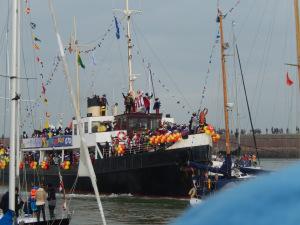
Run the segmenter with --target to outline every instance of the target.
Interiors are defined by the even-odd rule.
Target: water
[[[118,225],[147,224],[152,225],[167,224],[174,219],[182,214],[187,209],[190,207],[187,199],[150,198],[144,197],[137,197],[129,195],[123,195],[119,196],[115,195],[101,197],[106,218],[109,225]],[[102,223],[98,222],[101,220],[95,198],[91,195],[74,195],[71,200],[70,207],[74,214],[73,213],[71,224],[74,225],[97,225]],[[296,159],[262,159],[261,164],[264,169],[275,171],[300,161]],[[61,206],[62,206],[61,199],[58,200],[56,209],[58,216]],[[6,191],[1,187],[0,192]]]

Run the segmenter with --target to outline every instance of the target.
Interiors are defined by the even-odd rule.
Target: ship
[[[208,164],[211,158],[212,144],[211,136],[204,133],[188,135],[175,143],[153,147],[147,143],[133,146],[125,150],[124,154],[118,155],[113,152],[111,144],[114,138],[124,134],[128,135],[133,132],[137,132],[142,128],[157,129],[163,119],[161,114],[153,114],[137,113],[123,114],[115,116],[99,116],[96,111],[101,107],[94,104],[97,103],[97,96],[88,99],[88,111],[94,111],[88,113],[87,117],[82,117],[80,123],[83,124],[84,132],[84,137],[90,152],[94,156],[93,165],[97,179],[98,186],[101,193],[107,194],[114,193],[119,194],[124,193],[136,195],[185,197],[193,184],[191,174],[183,169],[189,161]],[[46,137],[21,139],[21,147],[23,155],[33,152],[38,152],[39,158],[39,164],[41,164],[45,156],[54,153],[61,154],[61,158],[65,158],[65,155],[71,152],[79,152],[80,146],[80,137],[77,129],[78,125],[76,120],[73,120],[72,131],[72,135],[67,135],[55,136],[47,139]],[[88,177],[81,177],[77,178],[78,168],[78,164],[73,163],[69,170],[60,169],[64,180],[64,187],[70,190],[77,179],[76,188],[77,192],[87,193],[93,191],[90,181]],[[59,186],[58,167],[61,165],[50,165],[47,170],[34,170],[29,168],[26,171],[26,177],[28,184],[39,182],[50,183]],[[121,129],[117,130],[98,132],[99,128],[105,124],[105,126],[111,126],[115,122]],[[109,143],[109,148],[105,150],[105,143]]]

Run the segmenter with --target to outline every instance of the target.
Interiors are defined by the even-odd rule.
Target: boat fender
[[[126,133],[123,131],[119,131],[117,134],[117,138],[120,140],[125,141],[126,139]]]
[[[211,179],[208,179],[207,182],[207,187],[209,191],[211,188]]]

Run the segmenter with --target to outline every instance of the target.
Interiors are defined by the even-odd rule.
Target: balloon
[[[208,125],[207,128],[208,130],[213,131],[214,129],[215,128],[211,125]]]
[[[211,131],[207,129],[206,131],[205,129],[205,132],[207,135],[211,135]]]

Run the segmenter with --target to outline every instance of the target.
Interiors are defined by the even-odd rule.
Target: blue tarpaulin
[[[252,180],[246,181],[239,186],[221,192],[200,204],[196,207],[194,207],[189,210],[182,216],[173,222],[172,225],[238,225],[292,225],[299,224],[300,218],[300,181],[299,177],[300,171],[300,164],[297,164],[281,171],[275,172],[268,175],[264,175]]]
[[[5,214],[0,220],[0,225],[12,225],[13,223],[14,212],[10,210],[8,210]]]

